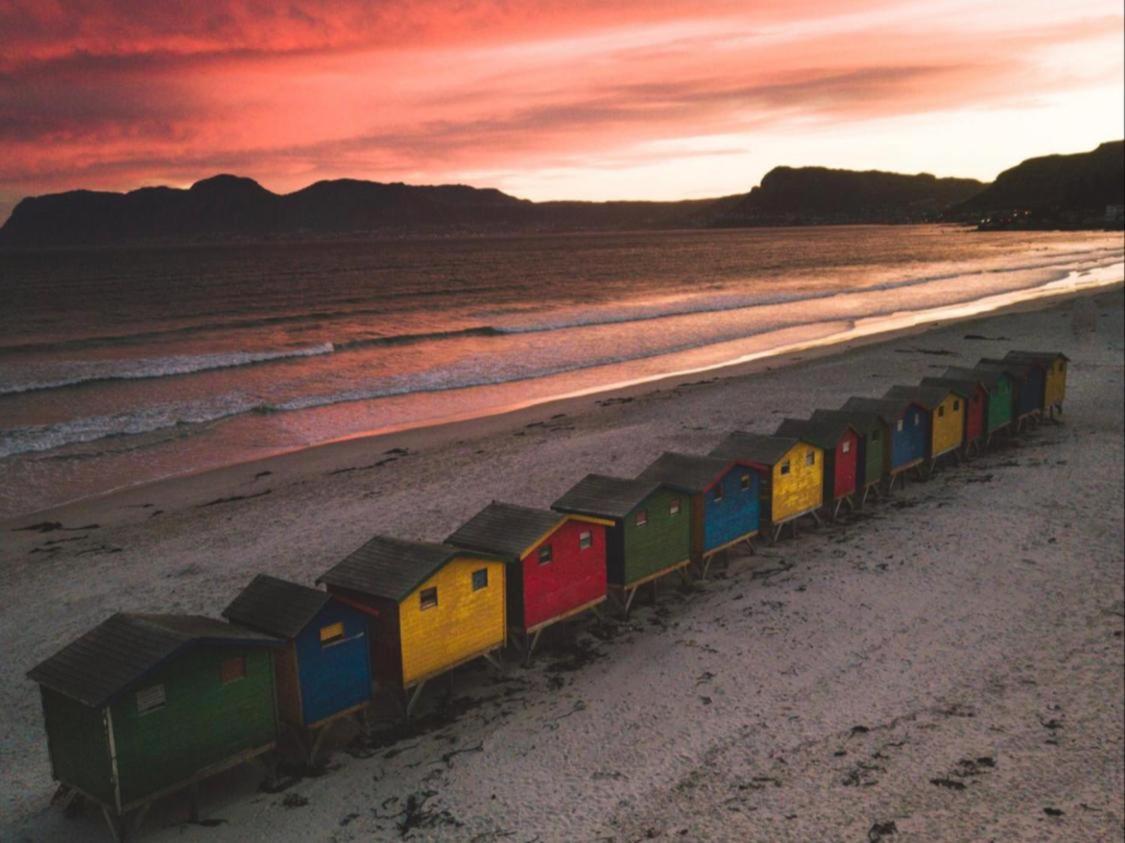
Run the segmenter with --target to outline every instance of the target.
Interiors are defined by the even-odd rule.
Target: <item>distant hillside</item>
[[[951,210],[951,216],[974,221],[980,220],[993,227],[1024,227],[1085,226],[1105,221],[1106,206],[1125,204],[1125,140],[1102,143],[1090,152],[1067,155],[1053,155],[1029,159],[1001,173],[990,187]]]
[[[878,171],[857,171],[810,167],[801,168],[777,167],[766,174],[761,183],[740,201],[725,209],[716,222],[725,225],[793,225],[804,224],[921,222],[938,218],[943,210],[980,192],[986,185],[973,179],[937,178],[930,174],[907,175]]]

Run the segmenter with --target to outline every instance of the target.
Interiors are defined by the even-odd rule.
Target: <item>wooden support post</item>
[[[130,825],[130,833],[138,833],[141,827],[152,803],[153,802],[149,801],[144,803],[137,811],[132,818]]]
[[[316,731],[316,735],[307,754],[307,762],[309,767],[314,767],[315,763],[316,757],[329,730],[329,725],[325,724]]]
[[[748,551],[749,555],[756,555],[756,549],[753,543],[752,538],[748,536],[744,541]]]
[[[424,680],[415,686],[407,698],[405,708],[405,716],[409,720],[425,685],[427,680]]]
[[[838,498],[835,502],[831,518],[834,522],[838,517],[839,513],[844,501],[844,498]]]
[[[822,526],[823,522],[820,516],[815,509],[810,512],[817,526]],[[797,519],[794,519],[794,527],[795,525]]]
[[[482,658],[496,670],[503,675],[504,670],[503,666],[492,652],[486,652],[482,654]],[[450,676],[450,683],[452,686],[452,672],[450,671],[448,675]]]
[[[126,836],[126,832],[123,821],[123,818],[108,807],[103,805],[102,810],[103,816],[109,829],[111,836],[116,843],[124,843]]]
[[[625,589],[623,593],[625,598],[622,606],[624,618],[628,619],[631,606],[639,587],[634,586],[634,587]]]

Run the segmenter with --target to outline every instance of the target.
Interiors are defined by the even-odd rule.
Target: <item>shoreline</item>
[[[110,511],[142,506],[136,501],[175,488],[186,505],[207,505],[220,488],[229,488],[231,475],[253,470],[259,475],[296,483],[310,475],[343,469],[358,456],[384,447],[387,452],[428,448],[462,438],[484,437],[558,414],[584,413],[604,402],[635,398],[665,389],[678,380],[702,375],[717,379],[741,377],[840,354],[859,348],[888,343],[950,325],[1004,314],[1052,308],[1073,298],[1100,295],[1125,285],[1125,278],[1078,286],[1063,286],[1071,276],[1029,289],[986,296],[980,299],[913,312],[899,312],[870,320],[882,323],[906,320],[907,325],[860,332],[858,325],[865,320],[852,321],[850,329],[823,337],[783,344],[731,360],[616,383],[612,382],[562,395],[399,426],[347,435],[312,445],[107,490],[17,515],[0,518],[0,532],[11,532],[27,528],[35,522],[65,521],[91,514],[99,515],[99,521],[114,522]],[[1120,271],[1122,263],[1107,268]],[[777,334],[793,329],[778,329]]]
[[[357,841],[399,836],[395,816],[412,800],[427,820],[411,839],[614,839],[777,840],[865,839],[873,825],[894,822],[904,839],[1120,839],[1125,787],[1121,639],[1125,596],[1122,503],[1125,290],[1116,289],[988,315],[781,363],[769,371],[638,387],[635,397],[576,399],[570,415],[538,411],[483,427],[460,424],[403,455],[361,440],[321,451],[318,475],[301,456],[264,479],[248,468],[221,471],[226,486],[165,484],[123,506],[76,507],[65,532],[8,532],[0,549],[0,639],[13,657],[0,662],[0,700],[8,713],[0,738],[0,837],[18,839],[105,839],[100,816],[90,811],[71,821],[49,804],[52,788],[38,696],[23,672],[115,611],[200,613],[214,617],[257,572],[307,584],[376,533],[439,541],[493,498],[544,507],[589,470],[630,477],[664,450],[705,452],[733,428],[768,434],[786,416],[795,416],[1020,347],[1054,348],[1071,356],[1065,415],[906,488],[856,514],[717,567],[710,579],[639,601],[629,622],[584,618],[550,628],[532,666],[509,664],[501,676],[474,664],[457,669],[421,699],[418,730],[386,739],[371,759],[337,749],[323,775],[299,778],[285,794],[261,794],[254,768],[241,768],[203,784],[206,826],[189,824],[187,798],[168,798],[147,815],[144,840],[231,843],[247,838]]]

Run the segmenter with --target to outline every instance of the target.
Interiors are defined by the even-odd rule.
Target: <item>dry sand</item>
[[[429,689],[417,728],[371,753],[336,752],[325,775],[300,779],[282,794],[259,793],[252,771],[225,775],[204,788],[206,825],[185,825],[186,801],[172,798],[149,816],[144,839],[189,841],[429,839],[476,840],[1123,840],[1123,578],[1123,295],[1118,291],[940,328],[757,373],[718,374],[692,384],[680,381],[387,440],[363,440],[139,489],[5,525],[0,540],[0,696],[0,840],[106,838],[94,812],[67,821],[54,809],[37,693],[23,672],[116,609],[216,613],[259,570],[308,582],[375,532],[438,540],[493,498],[545,506],[588,471],[635,474],[663,449],[703,452],[734,427],[770,433],[783,416],[800,415],[1016,347],[1062,349],[1072,357],[1065,422],[1041,427],[960,467],[950,467],[850,520],[733,560],[727,570],[688,590],[666,585],[655,607],[644,601],[628,623],[581,621],[552,630],[530,670],[511,664],[503,677],[473,665]],[[30,522],[60,521],[65,530],[15,531]]]

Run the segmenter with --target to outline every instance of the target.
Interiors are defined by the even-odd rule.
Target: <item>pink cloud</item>
[[[191,181],[221,169],[250,174],[276,189],[292,189],[317,178],[343,176],[434,181],[459,179],[459,173],[568,165],[596,170],[603,160],[650,159],[651,143],[712,136],[754,138],[797,123],[822,127],[971,107],[1012,107],[1046,95],[1116,83],[1121,78],[1121,9],[1101,1],[1061,11],[1049,2],[1022,4],[1008,18],[952,0],[948,8],[873,0],[847,8],[820,0],[784,3],[538,3],[466,2],[450,14],[442,2],[247,2],[159,4],[97,0],[67,4],[37,0],[0,6],[5,45],[0,62],[0,206],[19,195],[82,186],[120,189],[155,180]],[[1082,59],[1059,70],[1058,50],[1080,46]],[[747,189],[749,184],[729,184],[716,193]]]

